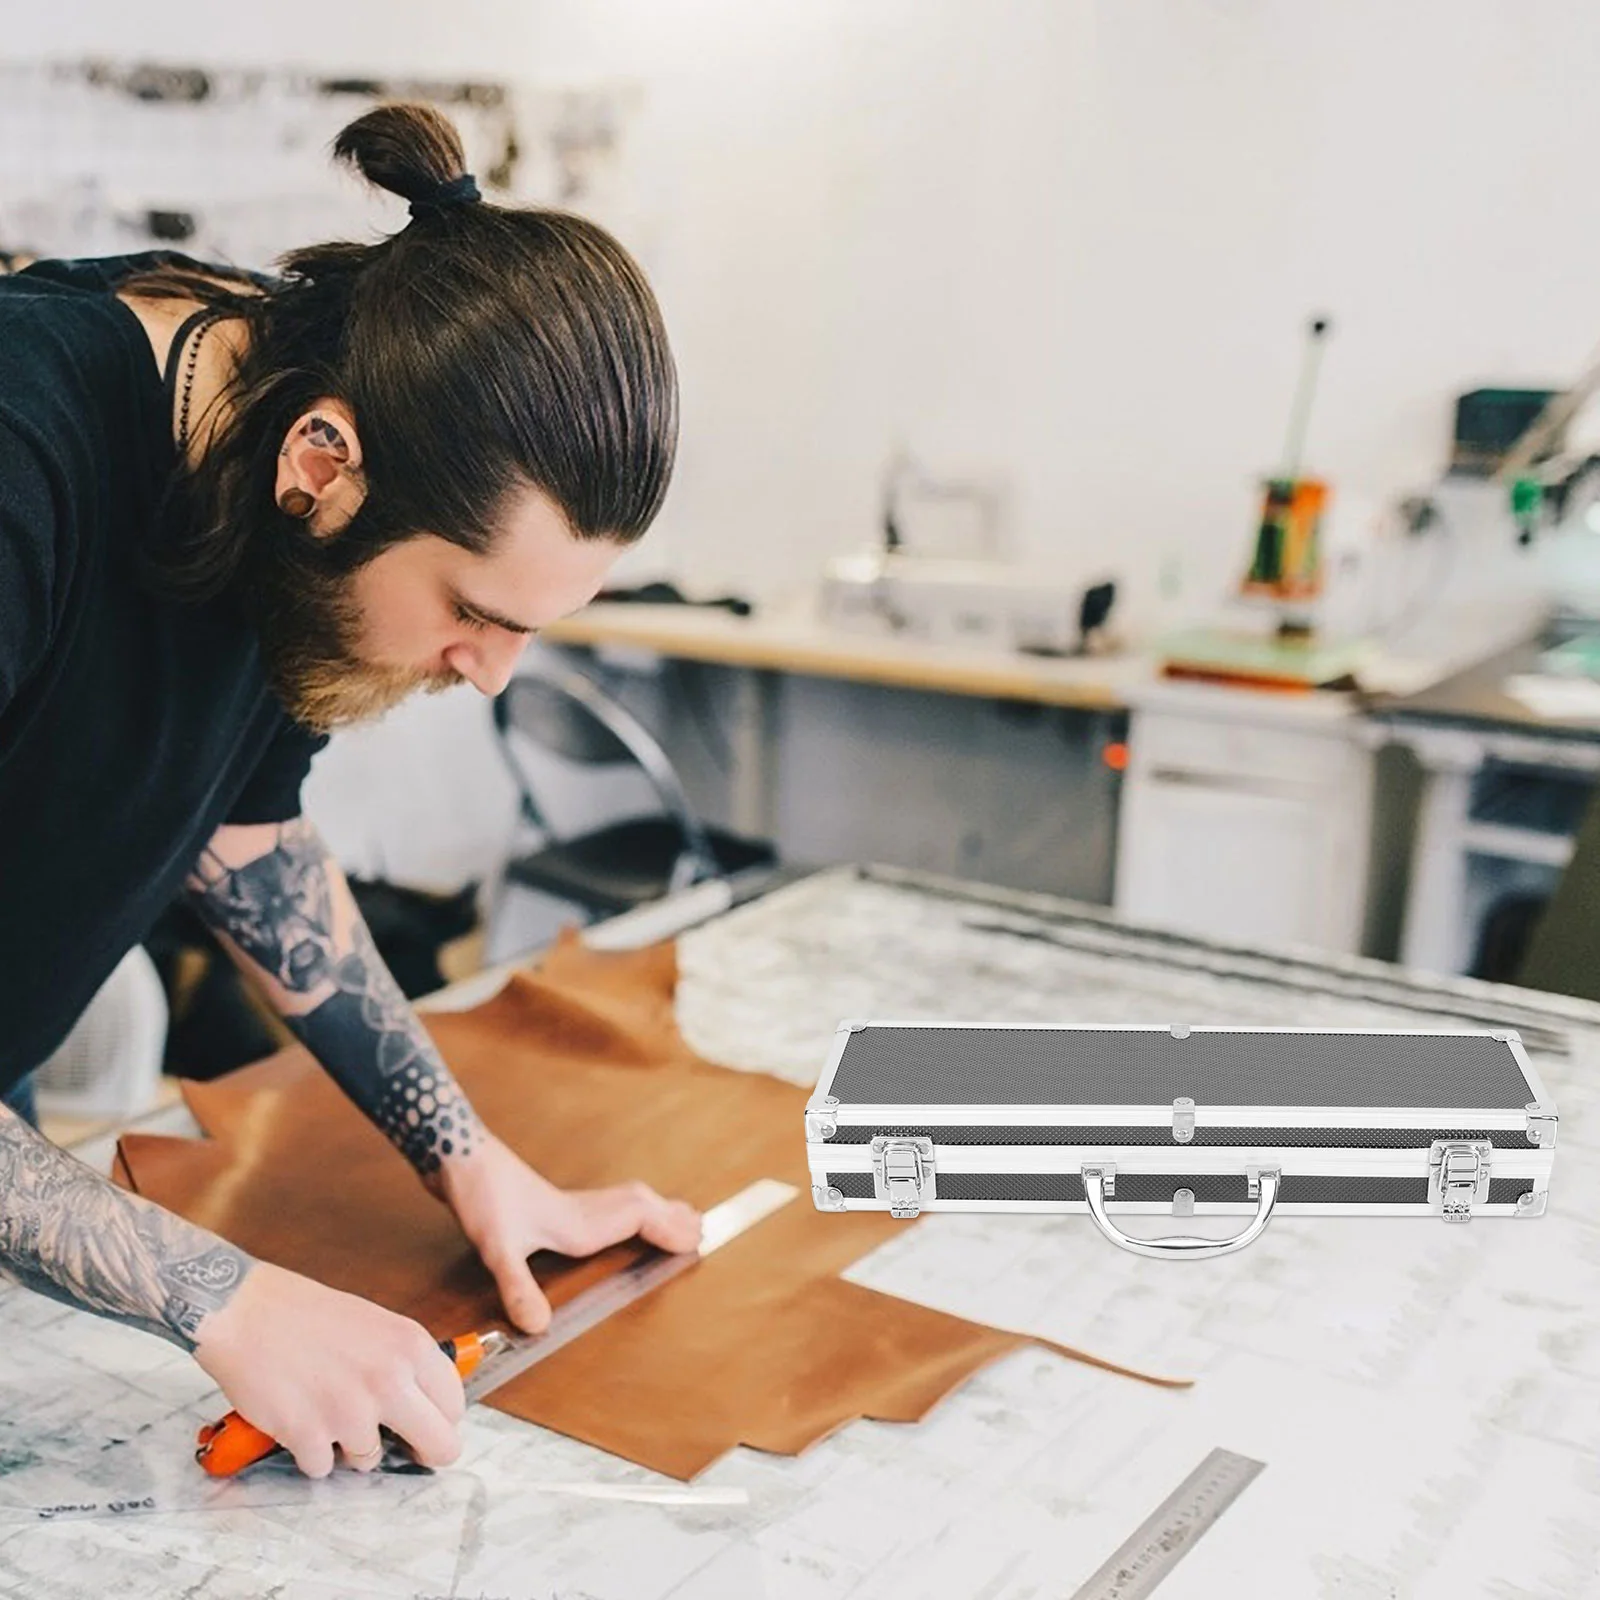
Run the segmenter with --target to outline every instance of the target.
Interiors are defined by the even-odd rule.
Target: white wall
[[[1245,552],[1257,474],[1275,463],[1307,312],[1326,308],[1336,319],[1309,461],[1349,497],[1377,498],[1430,479],[1444,459],[1452,395],[1479,382],[1569,377],[1600,334],[1600,201],[1592,180],[1600,136],[1600,9],[1587,0],[595,0],[458,1],[448,6],[349,0],[307,22],[284,11],[88,4],[27,10],[7,19],[11,54],[119,53],[223,61],[314,61],[323,67],[521,75],[554,81],[633,80],[643,92],[630,135],[639,247],[662,295],[681,361],[685,406],[680,474],[661,524],[633,561],[634,571],[665,564],[690,588],[771,594],[809,580],[822,556],[874,537],[879,475],[894,439],[903,438],[933,467],[998,469],[1009,481],[1014,552],[1068,576],[1121,575],[1134,618],[1149,618],[1162,564],[1180,563],[1186,598],[1199,604],[1219,590]]]
[[[1453,393],[1487,378],[1545,380],[1571,374],[1600,334],[1600,201],[1590,199],[1600,132],[1600,7],[1515,0],[1218,3],[924,4],[751,7],[768,25],[682,31],[650,138],[683,156],[673,243],[658,267],[682,351],[688,400],[683,484],[670,516],[675,554],[696,579],[765,585],[808,579],[820,554],[871,535],[877,472],[897,432],[933,460],[989,462],[1011,474],[1018,551],[1073,576],[1109,564],[1144,602],[1164,559],[1181,560],[1191,596],[1227,579],[1246,549],[1256,474],[1276,461],[1306,312],[1325,307],[1337,318],[1311,456],[1341,490],[1373,499],[1432,477],[1445,455]],[[598,66],[626,8],[611,5],[574,61]]]
[[[1254,476],[1277,457],[1305,312],[1325,306],[1338,320],[1313,433],[1313,460],[1341,489],[1374,497],[1428,478],[1443,458],[1453,392],[1482,380],[1568,376],[1600,334],[1600,201],[1592,193],[1600,129],[1600,7],[1578,0],[761,0],[465,0],[447,7],[358,0],[319,12],[314,40],[285,13],[87,3],[8,18],[7,47],[16,55],[92,50],[219,60],[311,60],[323,66],[637,81],[644,93],[630,143],[645,214],[638,232],[669,313],[684,376],[685,428],[679,481],[651,548],[697,587],[763,591],[809,580],[821,555],[873,537],[879,471],[898,436],[935,464],[992,466],[1009,477],[1017,552],[1071,573],[1107,565],[1144,601],[1163,557],[1180,556],[1192,590],[1230,573],[1248,538]]]

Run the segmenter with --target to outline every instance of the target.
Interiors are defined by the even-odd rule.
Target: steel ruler
[[[667,1282],[797,1197],[795,1186],[773,1179],[761,1179],[702,1214],[702,1241],[698,1251],[678,1254],[654,1253],[603,1280],[553,1310],[551,1323],[543,1333],[505,1335],[505,1348],[487,1356],[463,1385],[468,1403],[475,1402]]]
[[[1220,1448],[1212,1450],[1189,1476],[1167,1497],[1105,1564],[1074,1592],[1070,1600],[1138,1600],[1151,1594],[1183,1556],[1263,1469],[1264,1463]]]

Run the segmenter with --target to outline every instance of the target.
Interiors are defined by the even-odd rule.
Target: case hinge
[[[1450,1141],[1440,1140],[1429,1146],[1429,1205],[1438,1206],[1447,1222],[1465,1222],[1470,1220],[1473,1206],[1486,1203],[1489,1188],[1492,1147],[1488,1141]]]
[[[1175,1142],[1186,1143],[1193,1141],[1195,1125],[1195,1101],[1190,1097],[1184,1096],[1175,1099],[1172,1106],[1172,1136]]]
[[[805,1115],[805,1130],[807,1143],[830,1140],[837,1135],[837,1111],[840,1103],[838,1098],[829,1096],[817,1102],[818,1110],[808,1110]]]
[[[1558,1126],[1558,1114],[1554,1108],[1542,1106],[1539,1102],[1530,1102],[1527,1106],[1526,1138],[1530,1144],[1546,1148],[1554,1148]]]
[[[875,1198],[888,1201],[891,1216],[904,1219],[916,1217],[923,1203],[935,1197],[934,1151],[931,1137],[898,1137],[878,1136],[871,1141]]]

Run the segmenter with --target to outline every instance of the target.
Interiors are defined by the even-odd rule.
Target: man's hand
[[[382,1459],[381,1425],[404,1438],[418,1462],[435,1467],[449,1464],[460,1454],[459,1426],[465,1407],[463,1387],[455,1367],[420,1323],[259,1260],[229,1304],[200,1321],[194,1357],[244,1417],[288,1449],[303,1473],[319,1479],[333,1470],[336,1447],[357,1470],[371,1471]]]
[[[0,1106],[0,1278],[14,1279],[57,1300],[156,1334],[191,1352],[239,1412],[290,1450],[302,1470],[315,1477],[332,1471],[336,1446],[366,1471],[381,1460],[379,1425],[394,1429],[425,1465],[446,1465],[459,1454],[458,1425],[464,1409],[463,1386],[454,1366],[420,1324],[262,1261],[137,1195],[118,1189]]]
[[[637,1234],[666,1251],[679,1252],[697,1249],[701,1235],[701,1215],[685,1202],[665,1199],[642,1181],[591,1190],[561,1190],[542,1177],[495,1136],[485,1133],[469,1155],[447,1161],[426,1181],[430,1191],[448,1204],[496,1281],[509,1320],[525,1332],[540,1333],[549,1325],[551,1310],[530,1269],[527,1258],[536,1250],[549,1249],[571,1256],[586,1256]]]

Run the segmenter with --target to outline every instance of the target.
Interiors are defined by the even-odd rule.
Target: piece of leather
[[[801,1196],[694,1267],[492,1393],[486,1403],[682,1480],[691,1478],[738,1443],[793,1455],[858,1416],[913,1422],[978,1368],[1030,1341],[1125,1375],[1181,1387],[1064,1346],[986,1327],[840,1280],[838,1272],[909,1225],[880,1213],[818,1214],[811,1201],[802,1121],[807,1091],[769,1076],[714,1066],[689,1050],[673,1018],[677,955],[671,943],[626,953],[596,953],[564,937],[537,972],[516,975],[499,996],[470,1012],[429,1016],[427,1026],[488,1125],[540,1172],[562,1187],[595,1187],[635,1178],[706,1209],[763,1176],[794,1183]],[[130,1134],[119,1145],[127,1185],[261,1257],[418,1318],[436,1337],[505,1326],[493,1282],[450,1215],[305,1052],[292,1049],[215,1081],[183,1086],[208,1141]],[[640,1255],[637,1240],[581,1261],[541,1252],[534,1272],[554,1305]]]

